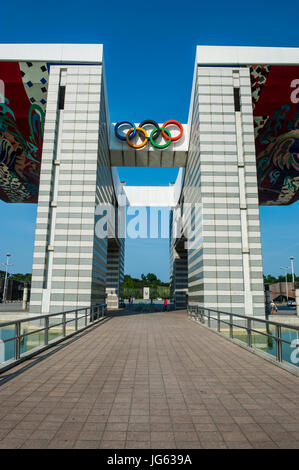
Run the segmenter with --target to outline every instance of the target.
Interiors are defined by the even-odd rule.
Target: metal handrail
[[[104,318],[107,305],[105,304],[96,304],[91,306],[60,312],[49,314],[28,317],[4,322],[0,322],[0,328],[14,325],[15,335],[11,337],[1,340],[4,344],[15,340],[14,358],[3,362],[0,366],[0,371],[7,368],[7,363],[10,367],[20,361],[24,357],[31,357],[48,347],[80,332],[87,328],[92,324]],[[21,353],[21,339],[40,332],[44,332],[44,344],[33,349],[28,352]],[[44,320],[44,327],[21,333],[21,325],[24,323],[29,323],[38,320]],[[49,340],[49,330],[62,325],[62,333],[58,339]],[[61,322],[50,325],[49,319],[53,317],[63,317]],[[70,322],[74,322],[74,331],[67,333],[66,326]],[[79,320],[83,318],[85,319],[84,326],[79,327]],[[75,315],[71,318],[67,319],[67,315],[71,314]],[[84,311],[83,315],[79,314]]]
[[[230,333],[229,336],[233,339],[233,327],[243,329],[247,331],[247,343],[250,348],[258,349],[252,346],[252,332],[257,333],[276,341],[276,357],[277,361],[282,362],[282,342],[291,345],[292,342],[282,338],[281,335],[281,329],[285,328],[299,332],[299,326],[287,324],[246,315],[237,314],[193,305],[188,305],[187,310],[190,317],[194,316],[197,321],[199,316],[201,323],[205,323],[204,318],[208,318],[208,327],[212,329],[217,329],[218,332],[221,332],[221,322],[229,326]],[[268,327],[271,325],[275,326],[275,333],[263,332],[251,327],[252,322],[260,322]],[[233,317],[236,317],[245,320],[245,325],[240,325],[233,322]],[[230,320],[229,321],[221,319],[219,315],[224,315],[229,316]],[[215,328],[211,328],[211,320],[215,320],[217,324]],[[211,316],[211,312],[217,313],[217,317]],[[269,353],[265,353],[272,357]]]
[[[220,318],[220,322],[225,324],[229,326],[235,326],[242,329],[248,330],[248,326],[239,325],[235,323],[231,323],[226,321]],[[264,332],[251,328],[250,331],[253,332],[266,336],[271,336],[272,339],[276,339],[275,335],[272,334],[270,335]],[[292,325],[282,324],[275,322],[272,323],[274,324],[292,329]],[[251,317],[245,316],[242,318],[246,318],[251,320],[256,321],[256,317]],[[288,344],[292,343],[282,338],[280,340]],[[213,317],[209,316],[208,318],[218,321],[218,318]],[[227,312],[225,313],[228,315],[234,315]],[[295,325],[293,329],[299,329]],[[208,315],[203,315],[206,316]],[[266,324],[266,319],[265,322]]]
[[[40,319],[44,319],[46,317],[50,317],[77,312],[88,309],[91,309],[99,306],[103,306],[106,307],[106,304],[95,304],[95,305],[88,307],[83,307],[76,309],[55,313],[41,315],[37,316],[33,316],[28,318],[24,318],[17,320],[13,320],[6,322],[0,322],[0,327],[6,326],[10,326],[8,325],[15,324],[17,321],[26,322]]]
[[[213,309],[205,307],[197,306],[189,306],[188,304],[188,309],[196,308],[197,309],[201,309],[209,311],[227,315],[231,315],[243,319],[249,319],[260,322],[265,323],[267,323],[275,325],[279,325],[283,327],[299,330],[299,326],[286,324],[285,323],[277,322],[270,320],[263,319],[258,317],[249,316],[238,314]]]
[[[216,318],[202,313],[200,314],[208,318],[210,320],[214,320],[218,322],[223,323],[230,326],[230,327],[235,326],[238,328],[247,330],[249,332],[255,332],[259,334],[263,335],[287,344],[291,344],[291,342],[284,339],[271,333],[271,334],[266,333],[252,328],[248,328],[248,326],[238,324],[226,321],[218,317]],[[284,324],[255,318],[255,317],[244,316],[221,311],[222,314],[225,314],[231,317],[234,315],[243,319],[247,319],[247,321],[259,321],[265,323],[269,323],[275,325],[280,328],[283,327],[290,329],[297,330],[299,328],[294,325]],[[202,310],[206,310],[211,311],[220,312],[213,309],[203,308],[199,308]],[[188,310],[194,310],[193,306]],[[199,313],[196,311],[197,315]],[[197,307],[194,308],[197,309]]]
[[[65,325],[70,322],[74,322],[76,318],[71,318],[73,319],[66,320],[63,322],[57,323],[50,325],[48,324],[46,327],[42,328],[29,332],[24,333],[17,336],[12,337],[0,340],[4,343],[17,339],[18,337],[20,338],[41,332],[61,325]],[[16,324],[18,322],[23,323],[27,323],[33,320],[36,320],[36,317],[29,317],[29,318],[17,320],[8,323]],[[0,321],[0,328],[7,326],[7,323],[3,324]],[[83,316],[77,317],[77,320],[79,320],[86,317],[86,315],[81,315]],[[53,315],[63,315],[67,313],[65,312],[61,313],[55,314]],[[48,317],[51,315],[46,315],[42,318]],[[74,312],[76,312],[75,309]],[[75,331],[77,331],[76,328]]]

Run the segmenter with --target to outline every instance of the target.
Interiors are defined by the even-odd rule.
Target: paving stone
[[[27,439],[23,444],[21,447],[23,449],[45,449],[47,446],[49,442],[49,440],[45,439]]]
[[[104,440],[99,444],[99,448],[102,449],[121,449],[125,448],[125,441],[115,441],[111,440],[105,441]]]
[[[53,440],[49,442],[46,448],[51,449],[72,449],[76,441],[74,440],[68,439],[70,440],[65,440],[53,439]]]
[[[74,445],[73,448],[76,449],[98,449],[100,444],[100,441],[92,440],[77,440]]]
[[[151,444],[150,441],[127,441],[125,444],[125,448],[128,449],[149,449],[151,448]]]
[[[2,374],[3,384],[0,388],[0,448],[104,448],[108,449],[127,448],[177,449],[194,448],[299,448],[299,395],[298,378],[201,326],[189,320],[185,311],[164,313],[113,316],[110,320],[56,346],[34,358],[30,368],[24,363]]]
[[[171,440],[167,440],[165,441],[151,441],[151,449],[176,449],[178,448],[176,442]]]

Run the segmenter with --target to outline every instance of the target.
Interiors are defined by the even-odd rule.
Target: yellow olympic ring
[[[140,144],[132,144],[129,139],[129,138],[131,134],[134,130],[134,128],[129,128],[131,129],[127,132],[126,137],[127,144],[131,147],[136,149],[141,148],[142,148],[146,145],[149,138],[147,133],[144,129],[140,127],[136,127],[136,131],[137,130],[141,131],[144,135],[145,137],[144,141]]]

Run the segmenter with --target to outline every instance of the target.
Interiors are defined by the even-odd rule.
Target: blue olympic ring
[[[134,123],[127,121],[122,121],[115,124],[114,130],[116,137],[123,141],[126,141],[126,135],[122,134],[119,133],[118,130],[119,127],[125,124],[129,124],[131,129],[132,128],[134,129],[132,133],[131,133],[129,137],[130,141],[136,134],[136,127]]]

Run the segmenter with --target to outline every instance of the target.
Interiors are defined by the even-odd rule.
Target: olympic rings
[[[115,134],[117,138],[123,141],[126,141],[129,146],[136,149],[140,149],[144,147],[149,141],[152,146],[158,149],[164,149],[168,147],[172,142],[176,142],[182,137],[183,133],[183,127],[181,123],[175,120],[168,120],[160,127],[156,121],[152,120],[144,120],[137,126],[132,122],[128,121],[124,121],[116,123],[114,129]],[[178,135],[173,137],[170,132],[166,127],[170,125],[174,125],[178,127],[180,131]],[[142,142],[139,144],[133,144],[132,139],[137,135],[143,138]],[[119,132],[119,128],[124,125],[129,125],[130,127],[126,134]],[[149,137],[147,132],[143,127],[147,125],[155,126]],[[162,135],[166,142],[165,144],[157,144],[155,141]]]
[[[161,135],[161,131],[157,122],[153,120],[143,120],[139,125],[140,128],[143,128],[145,125],[150,124],[154,126],[154,128],[159,129],[159,133],[158,131],[156,135],[155,134],[154,140],[155,140]]]
[[[180,134],[178,136],[174,137],[170,137],[171,141],[176,141],[180,139],[182,137],[183,133],[183,126],[178,121],[174,120],[169,120],[164,123],[162,127],[165,128],[167,125],[172,124],[176,125],[178,126],[180,130]],[[163,130],[162,128],[162,133],[165,138],[167,138],[165,134],[164,128]]]
[[[132,139],[136,134],[136,127],[134,123],[127,121],[124,121],[117,123],[114,128],[114,130],[116,137],[123,141],[126,141],[126,137],[125,135],[121,135],[118,131],[118,128],[123,125],[125,124],[129,124],[131,129],[132,127],[134,131],[134,133],[130,135],[132,136],[130,138]]]
[[[152,145],[157,148],[162,149],[163,149],[169,146],[171,142],[171,135],[169,130],[165,128],[155,128],[152,132],[150,136],[150,140]],[[154,142],[154,134],[159,132],[160,130],[164,131],[167,133],[169,140],[163,145],[159,145]]]
[[[148,136],[145,130],[141,127],[136,127],[136,130],[141,131],[145,137],[143,142],[140,144],[133,144],[129,141],[131,133],[134,132],[134,128],[132,127],[128,132],[126,136],[126,140],[127,142],[130,147],[138,149],[138,148],[142,148],[146,145],[148,140]]]

